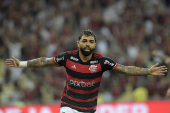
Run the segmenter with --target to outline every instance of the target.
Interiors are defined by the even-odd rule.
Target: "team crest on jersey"
[[[95,73],[97,70],[97,66],[95,65],[91,65],[89,68],[89,70],[92,72],[90,73]]]

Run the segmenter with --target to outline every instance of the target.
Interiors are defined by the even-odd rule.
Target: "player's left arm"
[[[166,75],[163,73],[167,72],[167,70],[166,66],[158,66],[158,63],[154,65],[149,69],[147,68],[143,68],[132,66],[126,66],[119,64],[115,69],[116,72],[128,75],[136,76],[145,75]]]

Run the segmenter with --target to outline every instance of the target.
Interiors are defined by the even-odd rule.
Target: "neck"
[[[92,58],[92,54],[94,53],[92,53],[88,56],[84,56],[80,50],[79,51],[79,56],[81,60],[85,62],[91,59]]]

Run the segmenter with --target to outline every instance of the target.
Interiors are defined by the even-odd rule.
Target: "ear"
[[[79,41],[77,41],[77,45],[79,49]]]
[[[95,42],[94,49],[96,48],[96,44]]]

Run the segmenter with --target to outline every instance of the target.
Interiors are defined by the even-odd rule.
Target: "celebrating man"
[[[52,58],[48,58],[42,57],[36,59],[25,61],[20,61],[16,58],[12,56],[12,59],[6,59],[5,63],[11,67],[16,67],[20,68],[25,67],[35,67],[33,68],[41,67],[54,66],[58,67],[63,66],[66,68],[66,83],[64,91],[61,100],[61,104],[60,113],[93,113],[96,111],[97,101],[98,92],[103,71],[109,70],[128,75],[138,76],[147,75],[152,75],[156,76],[160,75],[164,75],[165,72],[167,72],[167,68],[164,66],[158,66],[158,63],[152,66],[150,69],[137,67],[133,66],[126,66],[116,63],[113,59],[105,57],[92,51],[95,49],[96,43],[96,37],[92,30],[85,30],[84,31],[83,30],[78,38],[77,45],[79,49],[77,50],[69,51],[61,53],[58,55]]]

